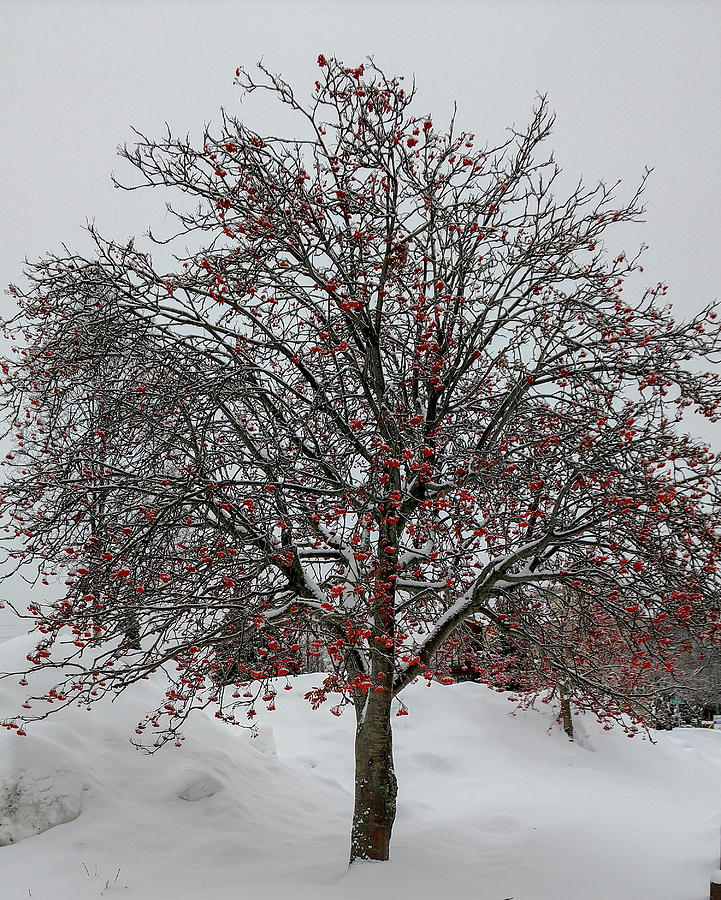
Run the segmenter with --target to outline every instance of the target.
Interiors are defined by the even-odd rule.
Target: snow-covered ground
[[[576,719],[579,741],[570,744],[547,708],[516,713],[506,697],[474,684],[412,686],[405,696],[411,715],[395,719],[395,743],[400,792],[390,863],[346,867],[352,796],[352,716],[332,717],[326,706],[314,712],[303,698],[316,676],[295,678],[292,691],[279,690],[276,711],[263,714],[258,738],[201,715],[189,724],[183,749],[168,747],[149,757],[128,743],[136,722],[157,703],[158,687],[148,682],[115,702],[91,710],[69,710],[31,727],[25,738],[3,731],[0,736],[0,894],[3,900],[73,900],[117,896],[137,900],[192,900],[244,898],[311,900],[470,898],[482,900],[705,900],[718,859],[721,816],[721,732],[692,729],[657,734],[655,744]],[[18,636],[0,645],[0,669],[11,670],[26,654],[30,639]],[[0,681],[0,716],[14,711],[24,688]]]

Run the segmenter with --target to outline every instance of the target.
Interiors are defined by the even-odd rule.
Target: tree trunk
[[[391,834],[396,812],[397,781],[394,770],[392,750],[391,705],[391,691],[387,689],[376,693],[371,690],[365,708],[357,710],[357,723],[355,743],[355,799],[351,839],[350,863],[358,859],[379,860],[388,860]]]
[[[562,724],[565,732],[570,740],[574,740],[574,730],[568,686],[564,683],[559,683],[559,690]]]

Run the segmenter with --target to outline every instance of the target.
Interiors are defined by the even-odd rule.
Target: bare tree
[[[447,676],[449,648],[470,621],[526,650],[537,662],[534,690],[561,684],[576,703],[618,718],[656,690],[648,671],[673,673],[678,649],[671,630],[681,622],[705,641],[718,635],[719,461],[712,452],[683,434],[679,424],[687,407],[715,419],[721,394],[718,377],[699,373],[694,361],[718,353],[720,334],[714,306],[681,324],[660,303],[663,285],[625,297],[638,281],[639,257],[606,250],[603,240],[617,224],[640,221],[642,185],[627,201],[617,199],[617,185],[561,189],[558,166],[541,152],[554,120],[541,98],[528,125],[494,148],[413,112],[414,90],[371,64],[354,68],[319,57],[319,80],[308,103],[297,99],[290,85],[261,66],[257,77],[239,69],[236,80],[245,91],[266,90],[298,118],[298,139],[259,135],[227,112],[200,144],[168,134],[120,151],[137,173],[129,188],[159,187],[181,192],[174,272],[158,272],[147,252],[104,239],[92,228],[93,256],[64,251],[28,266],[25,285],[11,288],[20,312],[5,327],[15,346],[3,378],[9,428],[16,437],[3,494],[10,561],[64,578],[64,597],[28,608],[41,634],[29,668],[56,668],[61,679],[41,711],[5,723],[11,729],[69,703],[90,703],[163,669],[168,693],[138,729],[155,746],[182,738],[180,727],[191,710],[217,703],[219,718],[246,725],[308,652],[326,659],[330,674],[309,698],[316,706],[332,693],[356,712],[356,792],[350,858],[387,859],[396,803],[390,716],[406,712],[398,695],[415,679]],[[558,609],[565,591],[574,594],[572,611]]]

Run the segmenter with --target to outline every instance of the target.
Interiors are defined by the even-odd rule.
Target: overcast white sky
[[[166,120],[177,130],[194,132],[222,106],[237,109],[238,91],[232,83],[236,65],[253,65],[260,57],[301,89],[311,90],[319,51],[355,64],[371,54],[386,71],[417,76],[419,111],[445,116],[457,100],[459,125],[493,142],[510,123],[525,124],[537,92],[546,92],[559,117],[552,143],[558,160],[569,174],[589,180],[625,178],[630,190],[647,164],[656,168],[647,192],[647,223],[631,232],[629,248],[644,241],[652,245],[645,262],[648,281],[667,280],[679,311],[697,309],[705,300],[721,297],[721,205],[719,171],[721,163],[721,2],[697,0],[567,0],[447,0],[443,2],[267,0],[99,0],[80,2],[65,0],[0,0],[0,107],[4,137],[0,143],[0,285],[18,279],[23,256],[34,257],[63,243],[83,246],[82,224],[92,216],[106,236],[122,238],[162,221],[164,198],[142,192],[126,193],[112,189],[109,173],[125,174],[115,146],[132,138],[130,125],[157,134]],[[261,132],[268,114],[254,103],[243,116]],[[9,301],[0,295],[0,312]]]
[[[370,54],[386,70],[417,76],[420,109],[442,117],[457,100],[460,125],[494,141],[510,123],[524,124],[537,92],[546,92],[559,117],[552,142],[559,161],[571,175],[583,174],[587,180],[625,178],[630,188],[647,164],[656,168],[647,194],[648,223],[633,230],[629,242],[651,244],[645,267],[650,280],[667,279],[679,308],[692,309],[721,294],[721,212],[719,170],[721,162],[721,2],[645,0],[552,2],[548,0],[448,0],[444,2],[265,0],[174,0],[97,0],[93,2],[0,0],[0,108],[4,135],[0,149],[3,213],[0,217],[0,285],[17,278],[23,256],[34,257],[65,242],[77,247],[85,217],[94,217],[107,236],[139,234],[162,217],[164,197],[115,191],[109,181],[110,170],[124,174],[115,146],[132,138],[130,124],[154,134],[165,122],[191,133],[217,114],[218,106],[237,107],[238,92],[231,82],[237,64],[253,65],[260,57],[302,89],[313,85],[317,53],[336,54],[351,64]],[[254,104],[245,117],[262,132],[264,111]]]

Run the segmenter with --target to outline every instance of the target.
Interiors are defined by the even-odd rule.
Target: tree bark
[[[574,740],[574,731],[570,699],[567,685],[563,683],[559,683],[559,690],[562,724],[565,732],[570,740]]]
[[[355,742],[355,799],[351,839],[350,864],[359,859],[388,860],[391,834],[396,812],[397,781],[394,770],[392,747],[391,708],[392,692],[388,689],[375,693],[372,688],[365,705],[357,710],[357,724]]]

